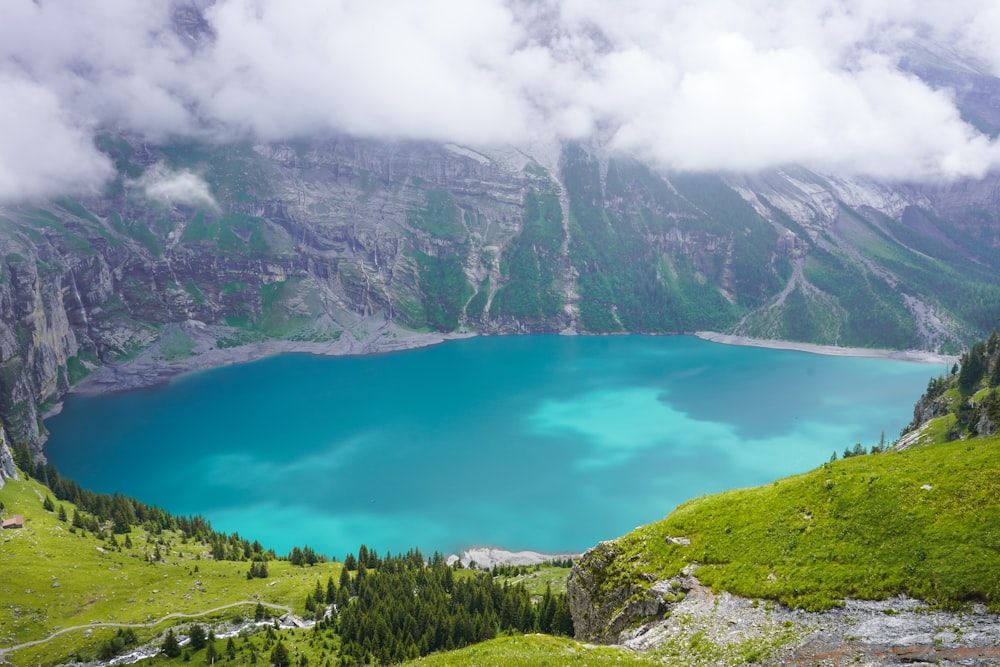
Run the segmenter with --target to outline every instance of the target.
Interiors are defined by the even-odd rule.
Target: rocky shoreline
[[[524,566],[532,566],[558,560],[574,559],[580,557],[581,553],[564,553],[548,554],[529,550],[511,551],[493,547],[472,547],[462,552],[461,556],[453,554],[447,558],[447,563],[452,566],[456,561],[460,561],[464,567],[488,570],[499,565]]]
[[[904,351],[887,349],[842,347],[780,340],[760,339],[708,331],[696,331],[691,334],[706,341],[730,345],[757,347],[771,349],[798,351],[828,356],[872,358],[880,358],[929,364],[951,364],[957,362],[960,357],[919,350],[908,350]]]
[[[270,356],[287,353],[305,353],[329,356],[369,355],[414,349],[438,344],[445,341],[473,337],[474,333],[427,333],[410,331],[390,322],[383,321],[372,327],[360,326],[351,331],[344,331],[337,340],[321,341],[271,340],[228,347],[219,347],[216,342],[229,331],[225,328],[209,325],[193,320],[189,320],[177,326],[193,341],[190,355],[172,359],[165,356],[159,341],[128,361],[98,367],[85,379],[71,388],[71,392],[92,395],[146,388],[165,383],[185,373],[254,361]]]
[[[363,321],[333,341],[270,340],[220,348],[216,342],[230,332],[228,328],[210,325],[194,320],[189,320],[176,326],[192,340],[192,354],[172,359],[165,354],[159,341],[130,360],[98,367],[85,379],[71,388],[71,393],[102,394],[146,388],[165,383],[184,373],[248,362],[283,353],[305,353],[329,356],[370,355],[415,349],[479,335],[473,332],[443,333],[417,332],[403,328],[390,321]],[[691,334],[701,339],[715,343],[797,351],[831,356],[881,358],[931,364],[952,364],[958,357],[917,350],[905,351],[839,347],[775,340],[758,339],[706,331],[698,331]],[[57,414],[61,406],[57,404],[45,414],[46,418]],[[576,335],[574,331],[562,335]]]

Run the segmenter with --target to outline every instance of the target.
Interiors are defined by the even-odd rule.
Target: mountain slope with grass
[[[812,471],[757,488],[737,490],[685,502],[664,519],[594,548],[576,563],[568,585],[578,639],[609,643],[630,642],[651,632],[660,632],[659,644],[677,635],[662,629],[685,615],[692,598],[755,601],[781,611],[802,636],[789,645],[814,642],[815,627],[824,627],[860,600],[874,606],[855,612],[858,617],[895,617],[902,628],[919,617],[900,622],[900,609],[923,608],[943,614],[960,629],[978,613],[980,641],[1000,642],[1000,436],[980,437],[977,426],[982,420],[961,415],[989,414],[996,397],[997,336],[965,353],[961,370],[933,381],[917,408],[917,415],[935,415],[912,429],[922,435],[905,447],[869,453],[847,450],[843,460],[833,460]],[[963,648],[961,634],[944,636],[935,631],[916,639],[883,634],[871,641],[888,650],[897,642],[928,641],[942,651]],[[865,633],[842,628],[841,638]],[[938,401],[934,412],[922,407]],[[801,626],[800,620],[807,619],[813,630]]]
[[[449,565],[440,553],[425,559],[416,549],[401,556],[381,556],[363,545],[340,564],[298,546],[285,558],[237,536],[217,533],[200,517],[175,517],[122,496],[98,496],[58,477],[50,466],[40,465],[31,473],[5,479],[0,490],[0,518],[16,520],[17,526],[0,531],[0,664],[41,665],[81,662],[108,664],[114,660],[180,663],[194,659],[252,665],[269,660],[271,664],[322,665],[392,664],[431,653],[458,648],[501,635],[540,632],[571,636],[572,624],[565,593],[567,563],[496,567],[490,572]]]

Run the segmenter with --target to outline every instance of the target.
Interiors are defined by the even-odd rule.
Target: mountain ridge
[[[553,173],[551,148],[537,162],[524,152],[476,150],[422,143],[384,143],[346,138],[276,145],[175,143],[159,146],[106,132],[99,143],[117,165],[117,176],[101,196],[3,207],[0,230],[7,251],[0,265],[0,407],[14,436],[37,450],[45,435],[39,417],[50,403],[97,368],[132,358],[155,345],[164,346],[163,364],[206,350],[192,327],[212,332],[214,349],[279,340],[320,343],[362,341],[386,325],[399,336],[415,333],[678,333],[703,329],[842,346],[953,351],[990,325],[989,304],[1000,295],[1000,239],[987,236],[995,223],[970,228],[969,206],[980,206],[988,222],[1000,206],[993,180],[941,189],[891,186],[863,179],[833,181],[800,169],[749,177],[659,173],[644,165],[580,146],[565,147]]]

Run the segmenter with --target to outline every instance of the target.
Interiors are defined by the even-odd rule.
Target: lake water
[[[160,388],[107,396],[69,396],[62,413],[46,423],[52,434],[46,452],[62,473],[96,492],[120,491],[178,514],[203,514],[216,529],[239,534],[284,554],[301,544],[339,558],[364,543],[384,554],[417,546],[427,553],[484,545],[552,552],[579,551],[661,517],[686,499],[727,489],[761,484],[815,467],[855,443],[875,444],[883,431],[891,442],[912,416],[912,405],[940,367],[888,360],[829,357],[796,352],[721,345],[689,337],[600,337],[514,336],[474,338],[406,352],[367,357],[278,356],[256,362],[190,374]]]

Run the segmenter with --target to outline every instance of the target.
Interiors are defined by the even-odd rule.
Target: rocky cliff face
[[[658,580],[654,575],[642,572],[632,581],[623,585],[609,585],[609,580],[615,577],[615,571],[641,569],[639,562],[622,563],[626,559],[614,541],[601,543],[588,551],[575,562],[568,581],[567,594],[577,640],[608,644],[622,642],[627,634],[639,624],[660,620],[671,613],[676,606],[698,583],[688,571],[679,576]],[[629,582],[629,578],[623,578],[622,582]]]
[[[0,488],[3,487],[5,480],[10,479],[16,480],[19,479],[17,470],[9,444],[8,445],[7,435],[2,425],[0,425]]]
[[[138,139],[108,134],[99,145],[116,163],[119,174],[100,196],[39,202],[0,210],[0,411],[14,437],[38,448],[44,436],[40,416],[46,405],[96,368],[145,353],[152,364],[274,339],[310,343],[369,339],[385,326],[438,333],[617,332],[667,333],[708,329],[832,344],[954,349],[971,334],[992,324],[1000,297],[1000,190],[987,183],[924,189],[831,179],[799,169],[739,179],[709,175],[666,174],[577,145],[537,151],[479,151],[452,145],[390,144],[340,137],[296,144],[256,145],[151,144]]]

